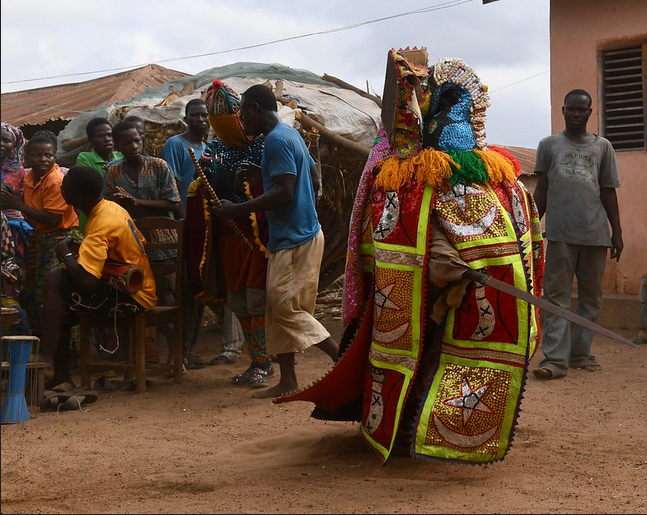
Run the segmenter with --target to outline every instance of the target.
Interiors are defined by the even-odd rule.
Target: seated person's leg
[[[155,277],[157,289],[158,301],[157,306],[170,306],[175,304],[175,294],[174,290],[175,284],[175,273],[163,275],[156,275]],[[167,355],[166,363],[171,363],[173,360],[172,346],[175,329],[173,324],[167,324],[158,327],[157,330],[163,336],[166,343]],[[159,347],[156,351],[159,357]],[[160,340],[158,335],[158,337],[158,343]]]
[[[45,370],[46,387],[63,382],[70,378],[63,376],[66,372],[69,376],[69,365],[65,366],[59,362],[63,359],[62,350],[60,355],[58,349],[61,338],[65,332],[63,329],[67,308],[66,298],[63,283],[65,271],[61,269],[54,269],[46,276],[44,288],[44,299],[42,313],[42,323],[41,350],[43,359],[52,364],[53,370]]]

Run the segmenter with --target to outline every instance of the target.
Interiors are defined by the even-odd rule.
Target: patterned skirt
[[[55,248],[57,243],[62,239],[69,237],[79,241],[83,239],[82,233],[76,228],[58,230],[46,233],[33,231],[29,236],[26,251],[26,274],[21,303],[27,312],[32,332],[35,336],[40,334],[43,296],[45,278],[50,271],[57,268],[64,268],[64,264],[56,257]]]

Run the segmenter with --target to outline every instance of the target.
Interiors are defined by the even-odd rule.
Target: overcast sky
[[[386,58],[390,48],[427,47],[430,63],[444,57],[460,57],[474,69],[490,90],[492,106],[488,111],[487,138],[490,143],[531,147],[550,132],[549,75],[549,0],[500,0],[484,5],[481,0],[418,0],[391,2],[376,0],[283,0],[276,2],[253,0],[222,1],[218,0],[112,0],[101,2],[89,0],[1,2],[2,24],[1,73],[2,93],[31,89],[57,84],[84,81],[151,63],[193,74],[214,67],[239,62],[275,63],[337,77],[361,89],[382,95]]]

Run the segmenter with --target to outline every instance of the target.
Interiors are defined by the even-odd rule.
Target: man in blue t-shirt
[[[298,386],[294,364],[295,353],[316,345],[335,361],[339,348],[326,329],[313,317],[318,287],[318,281],[324,248],[324,236],[317,216],[315,196],[321,186],[321,178],[303,140],[297,131],[279,119],[275,95],[265,85],[254,85],[243,93],[240,109],[241,120],[247,134],[251,136],[265,135],[265,148],[260,169],[265,193],[249,201],[237,204],[222,199],[219,207],[211,200],[212,211],[221,219],[233,219],[252,212],[265,211],[269,229],[268,249],[270,253],[267,272],[266,334],[268,351],[277,355],[281,373],[280,382],[269,389],[256,392],[252,397],[261,398],[277,397],[296,390]],[[240,179],[247,180],[257,167],[241,165],[239,169]]]
[[[187,129],[184,133],[170,137],[162,147],[162,157],[169,165],[175,176],[180,194],[182,205],[186,207],[188,189],[196,171],[195,167],[188,149],[189,147],[193,149],[196,157],[199,160],[206,145],[203,139],[209,130],[208,115],[205,100],[197,98],[189,101],[186,105],[184,119],[187,125]]]
[[[204,139],[209,129],[208,114],[206,103],[202,98],[193,98],[186,104],[184,120],[187,126],[187,130],[181,134],[169,137],[162,148],[162,158],[167,162],[175,177],[181,200],[183,217],[186,210],[188,190],[193,178],[196,173],[196,169],[188,149],[193,149],[196,159],[200,159],[206,146]],[[185,275],[183,296],[184,316],[184,334],[183,338],[185,366],[189,369],[202,369],[205,365],[200,356],[194,352],[193,328],[199,327],[202,316],[203,310],[198,301],[194,298]]]

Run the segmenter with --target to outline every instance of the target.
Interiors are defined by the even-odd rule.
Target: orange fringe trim
[[[260,239],[258,224],[255,212],[251,212],[249,216],[251,221],[254,238],[254,242],[259,246],[259,248],[264,254],[266,258],[269,258],[269,252],[267,248],[263,244]],[[248,199],[249,200],[253,199],[251,192],[249,183],[246,181],[244,181],[245,193]]]
[[[486,167],[490,181],[494,183],[499,183],[504,181],[515,182],[516,178],[518,174],[513,163],[501,153],[497,151],[485,151],[477,149],[472,150],[477,154]]]
[[[406,184],[416,181],[420,181],[435,188],[439,188],[444,183],[449,180],[453,173],[452,166],[457,169],[461,168],[448,153],[432,149],[425,149],[415,156],[407,159],[402,159],[396,156],[392,156],[384,160],[379,166],[379,172],[375,179],[376,185],[386,190],[397,191]],[[475,152],[485,166],[490,182],[497,183],[505,181],[514,182],[521,171],[517,160],[512,156],[508,157],[505,152],[501,152],[498,147],[487,151],[475,149],[469,152]]]
[[[453,174],[451,165],[461,168],[447,153],[430,149],[425,149],[416,156],[402,160],[396,156],[392,156],[383,161],[375,181],[377,185],[387,190],[396,191],[415,180],[421,181],[435,188],[439,187]]]
[[[208,256],[208,248],[209,234],[212,230],[211,220],[213,215],[210,208],[208,200],[202,194],[202,202],[205,219],[205,235],[201,260],[199,266],[200,275],[203,276]],[[193,195],[197,194],[200,186],[205,184],[205,182],[201,177],[195,180],[190,188],[195,184],[195,188],[193,191]],[[204,291],[194,298],[204,297],[206,295]]]
[[[497,152],[512,162],[515,170],[515,175],[518,177],[521,173],[521,166],[519,162],[516,157],[512,155],[509,151],[499,146],[489,145],[489,149]]]

